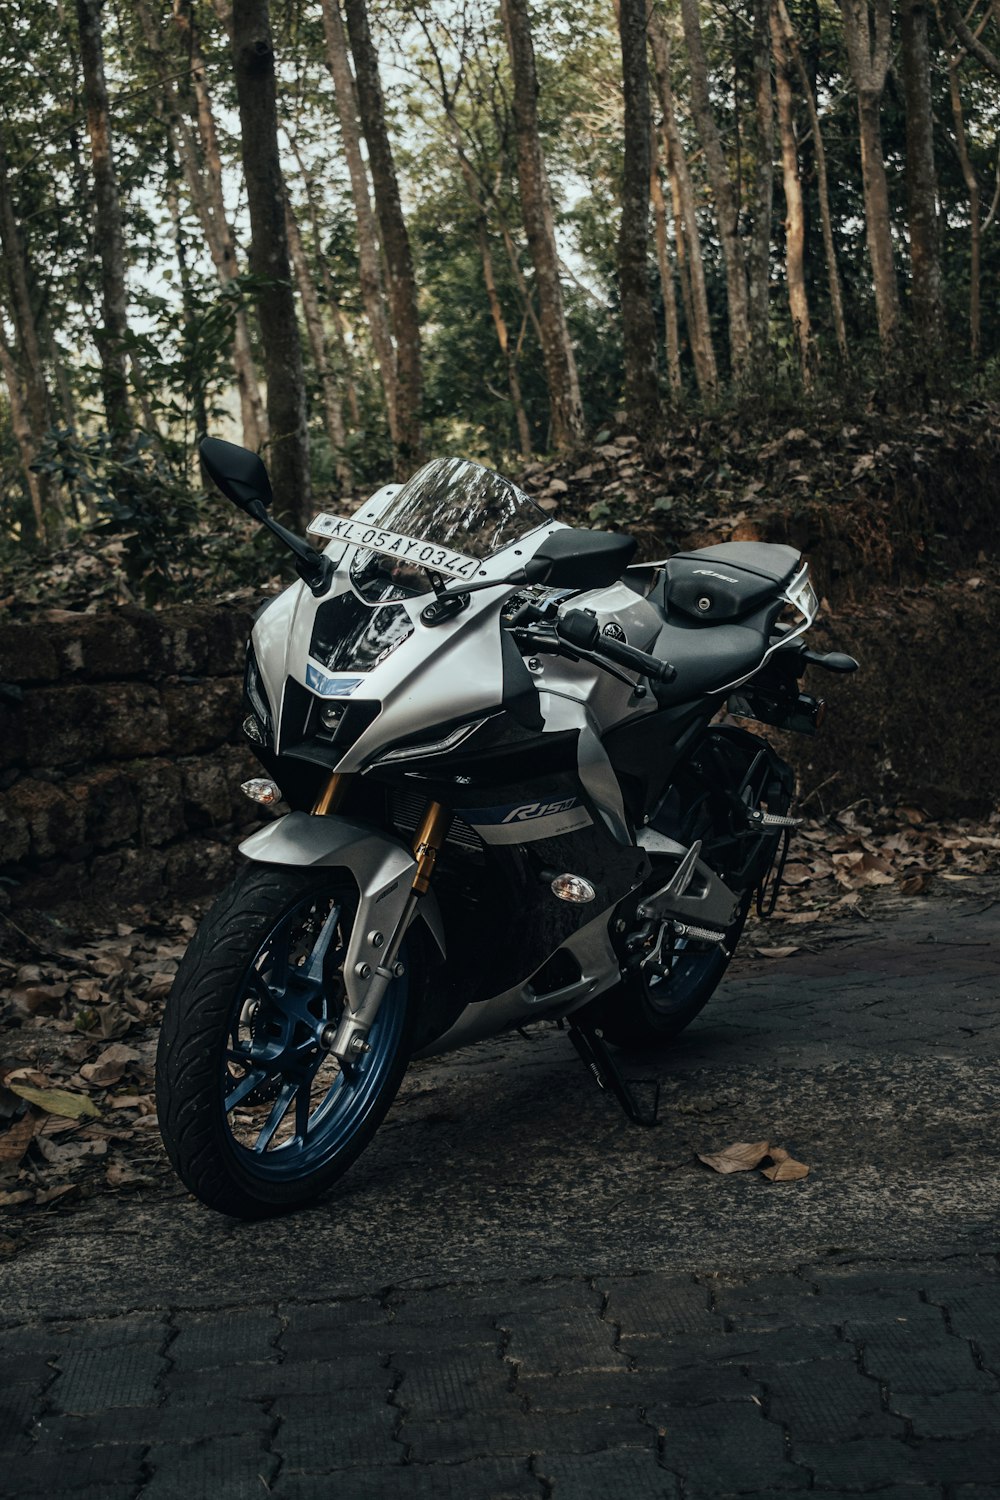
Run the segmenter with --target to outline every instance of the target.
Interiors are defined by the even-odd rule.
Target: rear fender
[[[359,906],[344,965],[344,978],[350,1010],[356,1014],[362,1007],[384,951],[409,898],[417,867],[411,851],[400,841],[379,828],[337,816],[318,816],[299,811],[289,813],[241,842],[240,852],[255,862],[299,867],[332,867],[346,870],[359,888]],[[432,889],[419,899],[417,915],[423,920],[443,959],[446,951],[442,920],[436,898]]]

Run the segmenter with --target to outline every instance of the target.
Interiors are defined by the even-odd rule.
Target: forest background
[[[789,429],[811,445],[780,481],[837,503],[895,441],[933,442],[960,420],[959,453],[996,430],[1000,173],[1000,4],[873,0],[616,0],[605,5],[576,0],[287,0],[60,1],[56,6],[0,2],[0,365],[0,558],[9,571],[8,604],[57,595],[153,602],[262,578],[276,563],[241,518],[202,490],[196,442],[208,430],[265,451],[280,510],[303,524],[316,509],[412,471],[426,454],[460,453],[529,477],[540,458],[568,456],[580,482],[533,483],[572,517],[670,535],[683,492],[716,513],[758,503],[774,438]],[[622,433],[639,439],[622,481],[595,490],[584,459]],[[811,454],[844,453],[832,477]]]

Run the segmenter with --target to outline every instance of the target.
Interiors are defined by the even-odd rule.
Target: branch
[[[949,0],[946,6],[946,12],[949,23],[956,35],[967,51],[976,57],[995,77],[1000,78],[1000,60],[979,38],[969,27],[954,0]]]

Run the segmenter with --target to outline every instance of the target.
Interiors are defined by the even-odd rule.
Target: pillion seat
[[[738,620],[758,610],[777,597],[801,566],[801,555],[796,549],[784,545],[749,542],[729,542],[677,554],[667,560],[653,595],[667,617],[676,614],[708,624]]]
[[[661,609],[666,620],[652,651],[673,664],[678,674],[673,682],[656,688],[657,700],[665,706],[688,701],[713,693],[753,671],[761,662],[768,647],[771,626],[779,609],[779,595],[802,565],[800,552],[785,545],[737,542],[720,544],[675,555],[667,560],[650,597]]]

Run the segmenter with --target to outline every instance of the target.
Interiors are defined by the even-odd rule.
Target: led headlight
[[[335,732],[343,720],[348,705],[341,703],[329,703],[323,705],[319,712],[320,723],[328,732]]]

